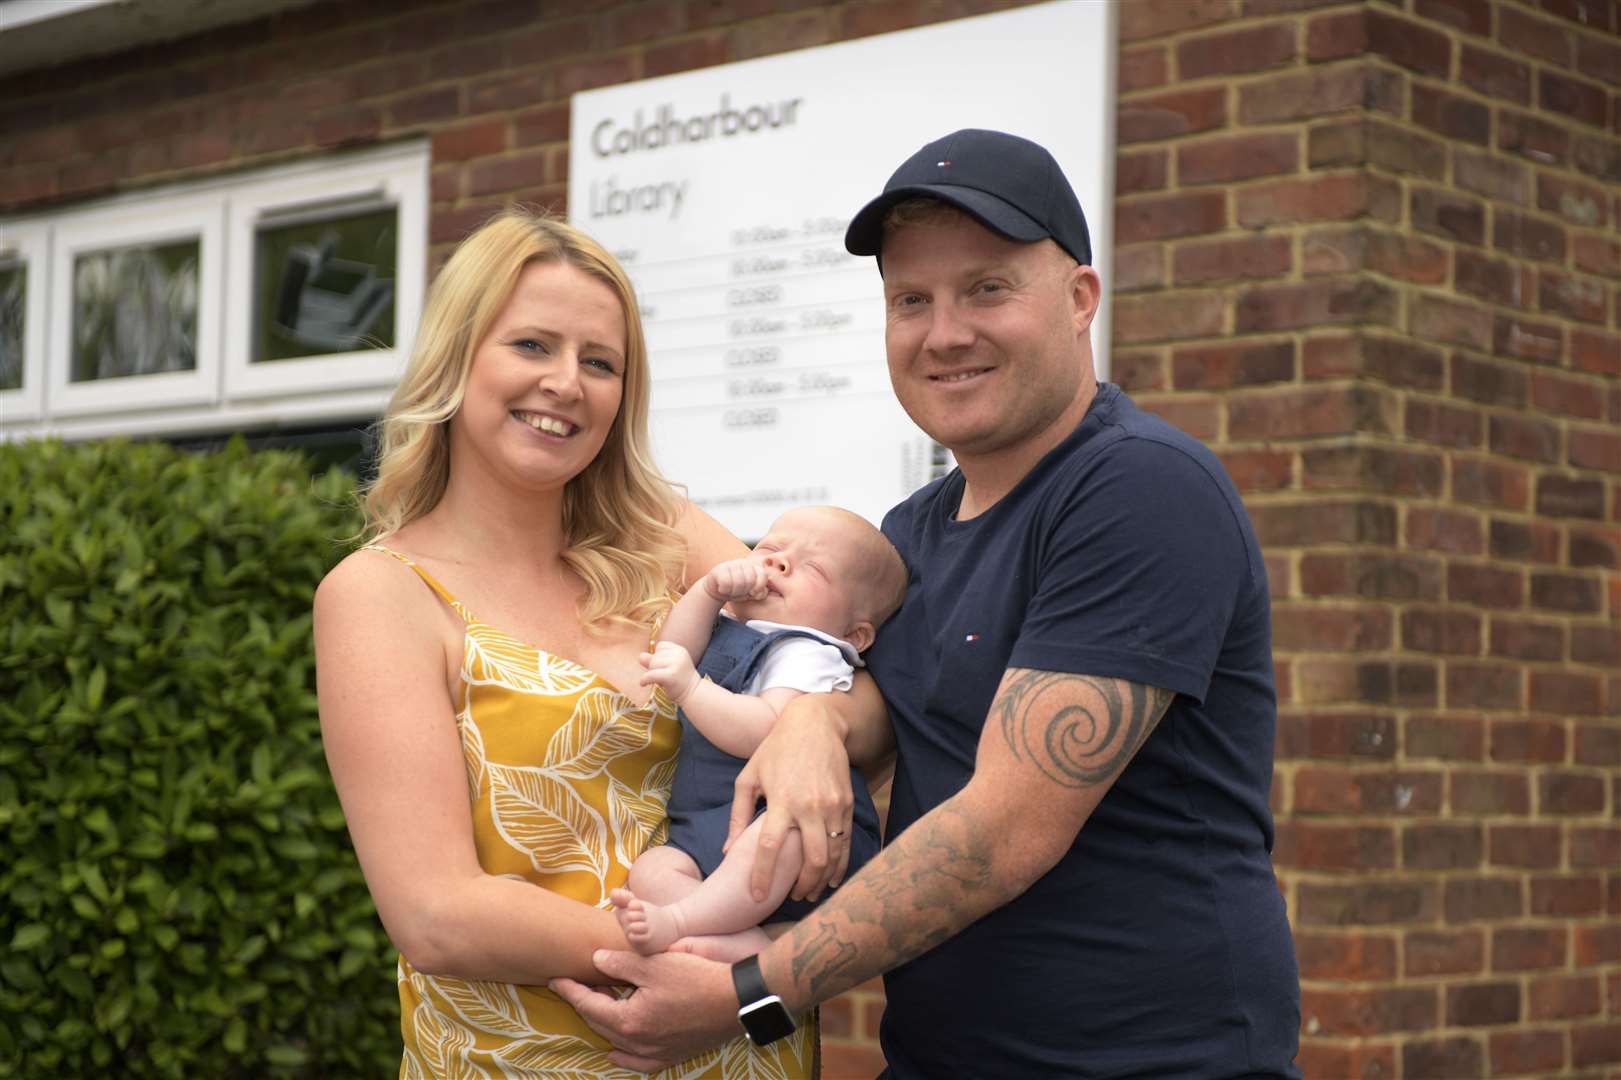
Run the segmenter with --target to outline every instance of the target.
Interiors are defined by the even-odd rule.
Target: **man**
[[[744,1026],[759,1040],[792,1023],[790,1015],[886,971],[883,1049],[895,1078],[1083,1076],[1206,1077],[1297,1076],[1298,980],[1289,930],[1270,866],[1272,827],[1268,804],[1275,720],[1268,595],[1261,555],[1236,492],[1210,451],[1094,379],[1089,331],[1100,293],[1083,212],[1057,165],[1042,147],[1006,134],[968,129],[924,146],[850,223],[847,248],[878,256],[886,303],[886,346],[894,391],[915,422],[954,452],[960,469],[895,507],[883,524],[912,572],[906,601],[867,656],[890,710],[897,759],[886,849],[834,896],[756,958],[735,964],[730,1000],[721,966],[692,957],[598,958],[606,974],[642,988],[622,1003],[569,984],[559,989],[638,1066],[679,1058],[737,1029],[722,1014],[739,1005]],[[756,775],[785,770],[798,732],[761,748]],[[868,747],[883,733],[854,731],[847,742]],[[740,780],[740,801],[751,806],[754,789]]]

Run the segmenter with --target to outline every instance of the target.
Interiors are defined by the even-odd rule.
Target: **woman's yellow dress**
[[[610,890],[624,885],[633,859],[667,835],[666,808],[680,736],[675,707],[660,691],[640,706],[588,668],[531,646],[478,620],[428,573],[398,552],[374,546],[407,564],[465,621],[458,724],[468,780],[477,854],[484,872],[520,879],[591,906],[608,909]],[[642,1077],[607,1062],[608,1046],[569,1005],[544,987],[468,980],[418,973],[402,955],[398,967],[403,1042],[401,1079]],[[741,1038],[657,1075],[668,1080],[718,1080],[811,1077],[817,1072],[817,1025],[810,1021],[788,1038],[761,1049]]]

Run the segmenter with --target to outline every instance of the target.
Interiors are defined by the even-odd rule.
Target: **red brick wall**
[[[1217,447],[1245,494],[1272,572],[1281,713],[1274,804],[1279,822],[1275,860],[1294,922],[1303,980],[1303,1066],[1311,1077],[1621,1076],[1621,401],[1621,7],[1611,1],[1414,0],[1356,3],[1273,0],[1142,0],[1122,8],[1114,374],[1146,403]]]
[[[1302,1061],[1310,1077],[1613,1076],[1621,1069],[1621,524],[1621,16],[1616,0],[1130,0],[1121,6],[1113,375],[1144,402],[1218,448],[1246,496],[1273,575],[1280,703],[1277,866],[1297,930],[1305,999]],[[566,181],[569,95],[574,91],[937,21],[1007,5],[973,0],[658,0],[632,4],[342,0],[168,44],[0,80],[0,214],[406,136],[433,140],[431,239],[435,258],[511,197],[562,206]],[[871,984],[823,1009],[829,1076],[872,1075],[881,991]]]

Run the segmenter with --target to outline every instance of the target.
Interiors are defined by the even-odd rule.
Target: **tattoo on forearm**
[[[830,905],[789,932],[792,977],[816,1000],[823,1000],[878,972],[914,958],[945,941],[974,920],[1013,898],[1025,885],[997,872],[996,857],[1001,840],[955,800],[948,800],[896,839],[885,857],[873,861],[839,891]],[[991,715],[1013,755],[1068,788],[1109,783],[1149,735],[1173,699],[1171,692],[1125,682],[1016,668],[1006,676]],[[933,912],[933,918],[919,920],[919,911]]]
[[[903,857],[871,863],[839,893],[841,911],[850,924],[844,933],[824,921],[812,927],[804,923],[793,933],[792,972],[819,999],[859,982],[862,975],[850,969],[859,960],[862,971],[884,970],[933,948],[973,918],[1007,899],[1005,885],[993,876],[992,839],[962,810],[947,802],[929,822],[913,826],[894,846],[906,848]],[[864,947],[860,956],[848,930],[859,925],[876,927],[884,944],[879,948]],[[917,909],[941,911],[951,925],[914,926]]]
[[[803,944],[796,950],[792,960],[793,977],[798,982],[812,965],[819,965],[817,973],[810,982],[813,989],[835,975],[855,957],[856,949],[853,944],[838,940],[834,927],[824,924],[818,928],[812,940]]]
[[[1071,788],[1107,783],[1118,773],[1152,731],[1174,696],[1163,689],[1115,680],[1028,669],[1013,669],[1008,673],[992,707],[992,718],[999,724],[1007,745],[1016,758],[1033,764],[1052,780]]]

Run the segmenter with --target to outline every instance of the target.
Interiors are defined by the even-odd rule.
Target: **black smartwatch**
[[[738,1017],[751,1042],[758,1046],[764,1046],[788,1035],[797,1029],[794,1020],[779,998],[768,990],[764,982],[757,956],[751,956],[735,963],[730,969],[740,1004]]]

